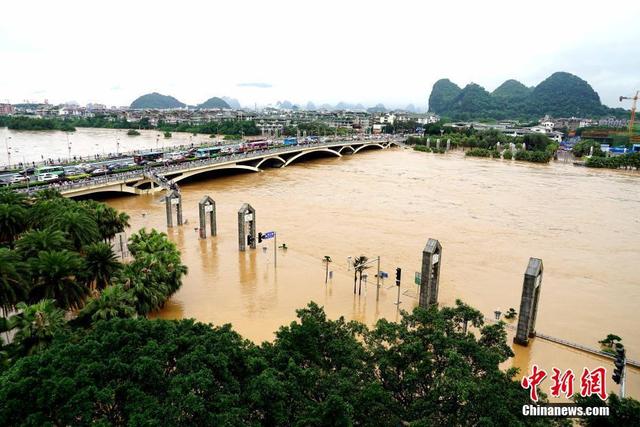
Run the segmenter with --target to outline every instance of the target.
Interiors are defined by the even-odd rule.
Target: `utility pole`
[[[9,142],[8,141],[12,138],[10,137],[5,137],[5,143],[7,155],[7,165],[9,169],[11,166],[11,155],[10,151]]]
[[[69,138],[69,134],[70,133],[66,132],[67,143],[68,153],[68,160],[70,163],[71,159],[71,143]]]
[[[330,256],[324,256],[325,268],[326,266],[325,273],[325,284],[329,283],[328,282],[329,268],[329,263],[333,262],[332,261]]]
[[[376,284],[376,298],[377,300],[379,296],[380,282],[380,256],[378,256],[377,259],[377,265]]]
[[[401,275],[401,268],[397,267],[399,268],[396,268],[396,285],[398,290],[397,295],[397,302],[395,303],[398,307],[401,302],[400,299],[400,295]]]

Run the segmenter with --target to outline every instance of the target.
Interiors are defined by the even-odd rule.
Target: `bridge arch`
[[[227,165],[215,167],[207,168],[201,168],[196,170],[186,171],[181,175],[176,177],[171,180],[172,183],[176,183],[186,178],[192,177],[197,175],[214,171],[223,170],[236,169],[247,170],[257,172],[261,172],[261,170],[254,166],[233,164],[231,165]]]
[[[378,148],[382,149],[386,148],[382,145],[380,144],[375,143],[377,144],[366,144],[361,146],[356,149],[355,148],[354,154],[355,154],[362,150],[366,148],[374,147],[378,147]]]
[[[341,154],[343,150],[347,149],[351,150],[352,155],[356,150],[353,147],[349,145],[346,145],[342,147],[337,152]]]
[[[104,187],[91,187],[67,190],[63,189],[61,193],[66,197],[72,198],[75,197],[90,196],[94,194],[101,193],[109,193],[132,194],[140,194],[139,190],[135,188],[122,184],[113,185]]]
[[[260,160],[255,166],[256,168],[260,168],[262,165],[264,163],[271,160],[278,160],[280,163],[281,161],[281,166],[283,166],[287,163],[286,162],[282,157],[278,156],[269,156]]]
[[[338,157],[342,157],[342,156],[339,152],[332,150],[328,148],[320,148],[316,149],[303,151],[293,156],[287,160],[283,167],[287,166],[299,158],[308,154],[320,152],[327,152]]]

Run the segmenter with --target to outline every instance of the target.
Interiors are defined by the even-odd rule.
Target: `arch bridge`
[[[326,155],[338,157],[355,154],[361,151],[369,149],[387,149],[391,147],[404,145],[400,139],[391,139],[387,140],[348,140],[280,147],[246,153],[229,155],[211,159],[195,160],[167,166],[160,166],[144,171],[133,171],[125,173],[100,177],[95,177],[81,183],[67,183],[53,187],[66,197],[74,197],[87,196],[98,193],[113,193],[148,194],[165,190],[187,178],[214,171],[241,170],[260,172],[269,167],[285,167],[314,155]]]

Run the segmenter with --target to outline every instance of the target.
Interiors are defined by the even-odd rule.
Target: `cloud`
[[[237,86],[240,87],[246,87],[265,88],[269,88],[273,87],[272,84],[264,82],[248,82],[244,83],[238,83]]]

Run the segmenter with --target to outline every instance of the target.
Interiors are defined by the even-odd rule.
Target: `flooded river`
[[[163,133],[155,130],[140,130],[140,136],[127,136],[127,130],[84,128],[79,128],[74,132],[50,131],[14,131],[0,127],[0,140],[1,146],[0,166],[8,165],[7,147],[11,154],[11,164],[38,162],[46,159],[65,160],[73,157],[114,154],[146,149],[160,149],[175,146],[206,143],[213,141],[208,135],[201,134],[193,135],[188,133],[174,132],[171,138],[164,138]]]
[[[609,332],[622,336],[630,359],[640,360],[640,214],[640,175],[587,169],[559,163],[546,166],[494,160],[465,158],[458,152],[443,156],[398,149],[365,151],[352,156],[308,160],[282,169],[181,182],[186,225],[167,230],[179,247],[189,271],[183,286],[158,316],[164,318],[191,318],[216,324],[230,323],[244,336],[257,342],[272,339],[274,331],[295,319],[295,310],[313,300],[324,306],[330,317],[342,316],[372,325],[378,318],[397,319],[396,288],[392,280],[396,266],[403,269],[401,309],[409,310],[417,304],[413,273],[419,271],[421,252],[428,238],[437,238],[443,247],[439,302],[450,305],[459,297],[492,318],[494,309],[519,308],[523,276],[529,257],[542,258],[545,267],[536,328],[539,332],[592,347]],[[583,367],[606,366],[610,373],[611,362],[535,338],[528,348],[513,346],[517,356],[511,362],[525,372],[533,362],[549,371],[553,366],[573,369],[578,379]],[[115,152],[118,137],[121,151],[155,147],[158,133],[150,130],[137,137],[127,137],[122,130],[80,129],[71,136],[73,155]],[[36,160],[44,152],[50,157],[67,156],[66,133],[37,134],[0,129],[0,138],[12,135],[13,160]],[[131,214],[132,230],[152,226],[167,232],[162,194],[107,199],[108,203]],[[288,250],[279,250],[276,269],[273,264],[273,241],[265,241],[256,251],[238,252],[237,211],[245,201],[255,207],[258,231],[277,231],[278,244],[286,243]],[[353,296],[353,272],[347,270],[347,256],[381,257],[381,268],[390,274],[376,298],[375,267],[367,271],[369,279],[362,296]],[[197,230],[197,202],[206,194],[217,201],[218,237],[199,240]],[[158,138],[158,144],[179,144],[206,141],[209,137],[175,133],[172,139]],[[640,371],[628,370],[627,393],[640,399]],[[324,255],[331,256],[333,277],[325,286]],[[610,380],[608,390],[618,389]]]
[[[182,183],[183,201],[187,225],[167,231],[182,252],[189,271],[185,284],[158,316],[164,318],[192,318],[216,324],[231,323],[239,333],[257,342],[271,339],[279,326],[294,320],[296,310],[312,300],[324,306],[331,317],[341,316],[372,324],[379,318],[397,319],[396,288],[392,280],[396,266],[403,268],[402,309],[410,309],[417,304],[413,273],[419,271],[421,251],[430,236],[443,244],[440,303],[453,304],[458,297],[491,317],[495,308],[518,310],[523,276],[529,257],[542,258],[545,267],[537,324],[537,331],[592,347],[609,332],[622,336],[630,359],[640,359],[640,278],[640,176],[557,164],[546,166],[463,157],[460,152],[441,156],[398,149],[362,152],[353,156],[312,160],[256,174],[244,174]],[[574,369],[578,378],[584,366],[613,365],[609,362],[538,339],[526,349],[515,345],[514,365],[526,370],[532,362],[550,370],[552,366]],[[278,253],[278,266],[274,269],[272,241],[263,242],[256,251],[238,252],[237,211],[245,201],[255,207],[258,231],[276,230],[279,244],[286,243],[289,249]],[[144,226],[166,229],[161,195],[115,198],[108,203],[131,214],[134,229]],[[347,256],[381,257],[382,270],[390,273],[376,298],[374,269],[370,270],[367,288],[361,296],[353,296],[353,273],[347,270]],[[218,237],[199,240],[197,230],[197,201],[208,194],[217,202]],[[640,397],[640,373],[630,369],[626,393]],[[325,285],[324,255],[332,257],[333,278]]]

